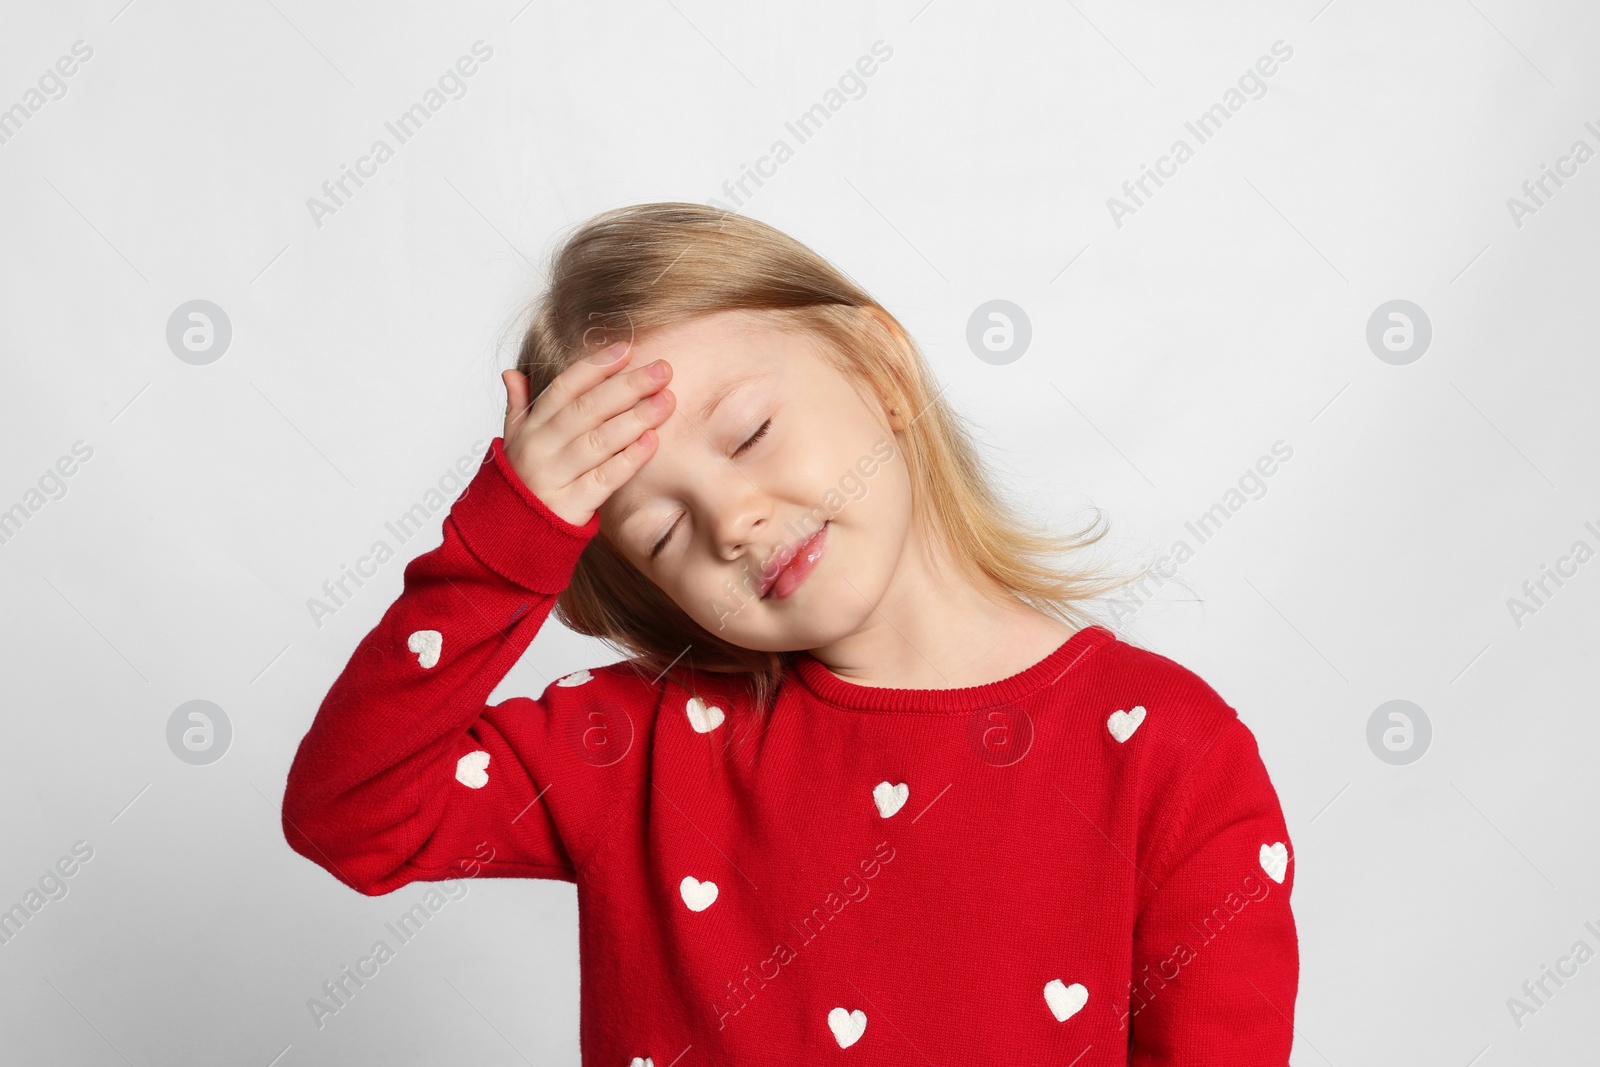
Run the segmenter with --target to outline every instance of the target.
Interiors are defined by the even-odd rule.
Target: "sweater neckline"
[[[969,687],[921,689],[865,686],[840,678],[807,651],[796,652],[793,666],[800,681],[812,694],[827,704],[859,711],[949,713],[962,712],[1014,702],[1054,682],[1102,645],[1117,638],[1113,632],[1097,623],[1078,630],[1043,659],[1013,675],[991,682]]]

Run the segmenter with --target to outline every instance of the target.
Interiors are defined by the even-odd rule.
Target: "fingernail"
[[[600,355],[599,360],[602,364],[608,364],[614,362],[622,356],[626,350],[626,342],[619,341],[603,350]]]
[[[656,380],[664,380],[667,376],[668,372],[668,368],[663,360],[656,360],[650,365],[648,369],[650,377]]]

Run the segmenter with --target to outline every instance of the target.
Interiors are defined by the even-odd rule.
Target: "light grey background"
[[[1591,1063],[1600,1019],[1600,959],[1586,963],[1518,1026],[1506,1002],[1600,924],[1596,685],[1581,665],[1600,629],[1600,562],[1589,560],[1518,624],[1507,602],[1580,541],[1600,549],[1593,310],[1599,158],[1518,221],[1506,202],[1580,140],[1600,151],[1600,13],[1592,4],[1491,1],[976,5],[957,1],[750,5],[668,0],[578,6],[541,0],[427,5],[111,1],[4,6],[0,108],[12,107],[81,39],[94,54],[0,146],[4,215],[0,509],[13,507],[81,440],[94,454],[0,548],[5,738],[0,750],[0,909],[18,903],[78,840],[94,853],[0,953],[0,1056],[6,1063],[320,1065],[364,1063],[577,1063],[576,895],[566,883],[476,880],[319,1030],[306,1004],[430,887],[363,899],[287,849],[277,810],[293,749],[353,647],[399,592],[404,562],[437,543],[437,522],[318,627],[306,605],[473,446],[498,433],[519,311],[557,234],[598,211],[630,201],[719,199],[803,239],[861,282],[909,326],[1012,490],[1054,523],[1080,523],[1094,504],[1114,520],[1104,561],[1124,564],[1187,540],[1197,553],[1119,632],[1194,669],[1236,707],[1259,740],[1295,841],[1302,966],[1295,1065]],[[306,205],[479,39],[494,53],[411,141],[319,226]],[[617,658],[551,624],[493,697],[536,692],[561,673]],[[1434,728],[1423,759],[1395,767],[1367,747],[1368,717],[1393,698],[1415,702]],[[195,698],[221,706],[234,732],[224,758],[194,767],[168,749],[168,718]],[[168,317],[196,298],[222,307],[233,333],[222,359],[192,366],[168,349]],[[1421,359],[1394,366],[1368,348],[1368,317],[1396,298],[1422,307],[1434,334]],[[1024,309],[1033,338],[1022,358],[996,366],[967,347],[968,316],[994,298]],[[1280,39],[1294,52],[1207,144],[1184,129]],[[893,53],[805,144],[786,129],[881,39]],[[1203,546],[1187,528],[1281,440],[1294,452]],[[1118,227],[1106,202],[1182,136],[1195,155]],[[795,154],[737,206],[722,189],[782,138]]]

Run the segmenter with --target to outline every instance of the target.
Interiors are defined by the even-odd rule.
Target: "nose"
[[[754,547],[757,552],[762,551],[759,540],[766,534],[771,522],[771,500],[740,472],[730,468],[726,477],[714,480],[707,503],[712,515],[710,532],[715,550],[720,557],[731,562]]]

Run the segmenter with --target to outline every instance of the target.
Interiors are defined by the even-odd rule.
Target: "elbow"
[[[414,879],[407,872],[407,857],[397,858],[382,848],[374,847],[378,842],[363,842],[352,839],[347,831],[328,830],[328,826],[338,827],[339,821],[319,819],[315,809],[292,807],[286,800],[282,812],[281,829],[287,843],[294,852],[322,868],[344,885],[365,896],[373,897],[386,895]]]

